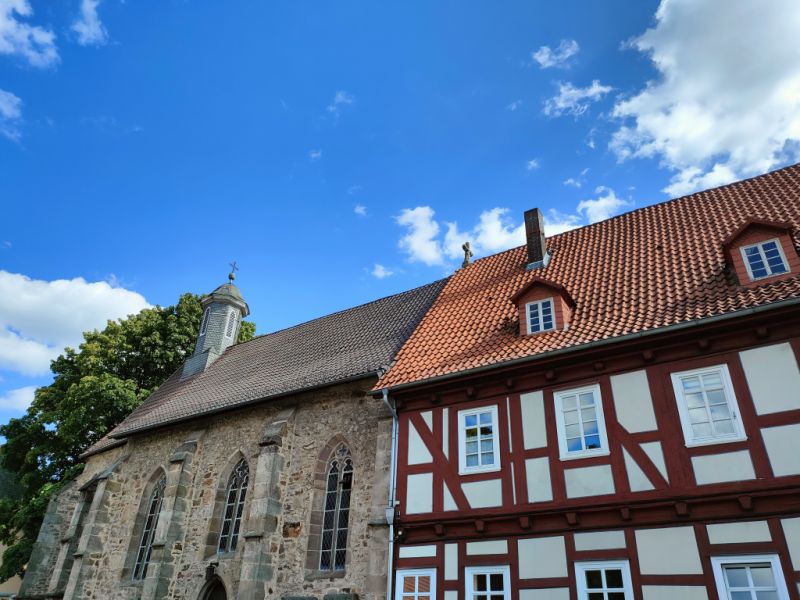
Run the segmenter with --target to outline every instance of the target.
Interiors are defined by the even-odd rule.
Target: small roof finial
[[[235,272],[239,270],[236,261],[234,261],[230,263],[229,264],[231,268],[231,271],[228,276],[229,280],[232,284],[235,279]]]
[[[469,266],[470,262],[470,258],[474,256],[470,249],[470,245],[469,240],[462,245],[462,249],[464,252],[464,259],[462,263],[462,268]]]

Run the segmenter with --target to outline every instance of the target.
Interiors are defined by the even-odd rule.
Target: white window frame
[[[575,388],[563,389],[554,391],[554,403],[556,415],[556,423],[560,456],[560,460],[570,460],[596,456],[610,455],[610,451],[607,436],[602,397],[599,384],[592,384]],[[567,446],[566,427],[564,422],[562,396],[584,393],[589,390],[594,394],[598,425],[598,434],[601,444],[600,448],[575,451],[569,451]]]
[[[529,302],[525,304],[525,316],[527,333],[530,335],[552,331],[557,328],[555,306],[554,299],[552,297]],[[542,305],[546,303],[550,303],[552,319],[552,327],[546,329],[543,328],[542,309]],[[542,327],[537,331],[533,331],[530,319],[530,305],[539,305],[539,325]]]
[[[486,566],[466,567],[464,572],[465,574],[465,592],[466,600],[474,600],[475,594],[482,593],[473,589],[473,580],[472,576],[478,574],[484,574],[488,575],[495,574],[503,574],[504,600],[511,600],[510,566],[504,565],[502,566]]]
[[[402,584],[405,577],[410,577],[429,576],[431,579],[431,592],[428,594],[432,600],[436,600],[436,581],[437,573],[436,569],[404,569],[396,571],[395,594],[395,600],[405,600],[403,593]],[[415,594],[414,600],[417,600],[418,594]]]
[[[711,557],[712,568],[715,580],[718,595],[721,600],[730,600],[730,595],[723,571],[723,567],[729,565],[751,565],[755,563],[769,563],[772,568],[778,594],[779,600],[789,600],[790,596],[780,562],[780,557],[776,554],[768,554],[766,555],[739,555]]]
[[[500,449],[499,434],[500,430],[497,405],[491,405],[478,408],[462,410],[458,414],[459,465],[459,475],[478,473],[495,472],[501,470],[500,457]],[[493,453],[495,460],[493,465],[466,466],[466,416],[477,415],[490,411],[492,415],[493,435]],[[478,427],[480,423],[478,419]]]
[[[693,447],[738,442],[747,439],[727,364],[721,364],[702,368],[671,373],[673,388],[682,427],[686,447]],[[732,435],[695,439],[694,437],[688,412],[688,407],[683,395],[682,377],[695,376],[715,371],[719,372],[730,410],[735,431]]]
[[[611,560],[609,561],[583,561],[575,563],[575,574],[578,600],[587,600],[589,591],[586,587],[586,581],[585,572],[588,570],[595,570],[618,569],[622,571],[625,600],[633,600],[634,598],[629,562],[625,560]]]
[[[763,279],[779,275],[785,275],[791,272],[790,265],[786,258],[781,242],[779,238],[771,238],[752,244],[740,247],[740,252],[749,277],[751,281]],[[772,273],[769,265],[766,259],[765,252],[762,245],[770,242],[775,242],[780,256],[786,269],[783,273]],[[750,263],[746,254],[746,250],[754,247],[758,248],[761,257],[767,271],[767,275],[760,277],[755,277],[751,269]]]

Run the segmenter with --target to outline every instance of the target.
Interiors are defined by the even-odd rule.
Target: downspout
[[[386,518],[389,528],[388,553],[387,577],[386,600],[391,600],[392,591],[393,573],[394,533],[394,521],[396,501],[396,488],[395,484],[397,463],[396,459],[398,435],[398,419],[396,410],[389,400],[388,393],[388,389],[384,388],[382,392],[383,394],[383,402],[390,411],[392,415],[392,429],[390,463],[390,473],[388,499],[388,504],[386,510]]]

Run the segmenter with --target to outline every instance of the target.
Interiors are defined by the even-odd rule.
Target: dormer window
[[[800,270],[800,260],[793,238],[794,227],[791,223],[771,221],[754,218],[750,218],[737,228],[723,243],[726,259],[731,272],[740,285],[749,287],[762,285],[778,279],[786,279],[796,276]]]
[[[548,281],[539,277],[534,277],[510,299],[517,307],[519,319],[519,335],[523,337],[548,332],[568,329],[571,315],[576,303],[563,286]]]
[[[740,248],[750,279],[754,280],[788,272],[787,262],[778,239],[773,239]]]
[[[529,334],[547,331],[554,329],[554,314],[553,299],[549,298],[543,300],[526,303],[527,322]]]

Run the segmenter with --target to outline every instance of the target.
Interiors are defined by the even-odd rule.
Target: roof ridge
[[[379,298],[323,315],[279,329],[258,335],[254,335],[251,339],[232,345],[229,349],[241,346],[257,340],[291,330],[299,327],[317,322],[324,319],[366,307],[370,305],[403,295],[410,294],[419,290],[437,284],[450,278],[448,276],[416,287]]]

